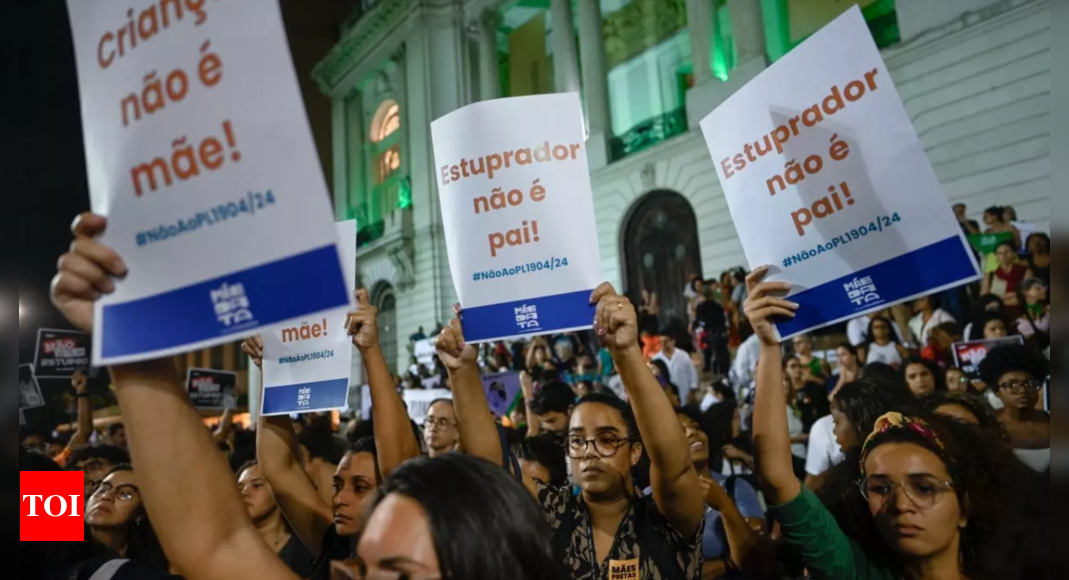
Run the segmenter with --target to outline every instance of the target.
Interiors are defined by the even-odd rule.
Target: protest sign
[[[21,411],[45,406],[45,401],[43,396],[32,365],[25,364],[19,366],[19,410]]]
[[[405,390],[402,395],[407,408],[410,419],[418,425],[422,425],[425,421],[432,403],[440,399],[452,400],[452,393],[446,389],[432,389],[430,390]]]
[[[855,7],[778,61],[700,123],[750,268],[770,265],[768,280],[792,283],[791,300],[801,304],[795,319],[776,324],[783,339],[979,279],[977,266],[859,9]]]
[[[349,304],[331,221],[329,198],[303,105],[277,2],[175,2],[155,0],[68,1],[78,71],[85,149],[92,210],[109,218],[102,240],[123,258],[130,274],[116,283],[116,292],[97,301],[92,353],[95,367],[156,358],[233,341],[265,326],[301,318]]]
[[[980,380],[979,367],[990,351],[1000,346],[1013,345],[1024,345],[1024,338],[1020,336],[1011,336],[1004,338],[956,343],[952,346],[956,366],[961,369],[970,380]]]
[[[522,391],[519,373],[509,372],[483,376],[482,380],[485,396],[494,415],[499,418],[506,416],[515,401]]]
[[[67,379],[72,377],[76,371],[88,371],[90,361],[90,348],[91,340],[89,336],[82,332],[64,330],[38,329],[34,368],[36,377],[50,379]]]
[[[348,307],[341,307],[292,324],[272,327],[261,335],[264,345],[262,406],[261,415],[268,416],[342,409],[347,406],[349,385],[352,368],[353,344],[346,327]],[[344,264],[344,280],[350,294],[354,292],[356,277],[356,222],[352,220],[335,224]]]
[[[206,369],[190,368],[187,374],[186,386],[189,397],[194,406],[203,410],[237,410],[237,373]]]
[[[414,351],[413,356],[417,359],[417,364],[422,365],[429,370],[435,370],[434,357],[436,353],[435,339],[425,339],[414,342]]]
[[[467,342],[480,342],[590,328],[595,312],[588,299],[601,280],[601,267],[580,104],[578,94],[555,94],[486,101],[467,106],[431,123],[441,209],[453,281],[463,308],[461,320]]]

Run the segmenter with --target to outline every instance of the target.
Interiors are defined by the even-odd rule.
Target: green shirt
[[[770,509],[773,516],[781,525],[782,535],[788,547],[801,557],[811,575],[822,580],[900,580],[898,575],[888,569],[879,567],[869,560],[859,545],[844,534],[831,514],[812,491],[803,488],[802,493],[788,504]]]

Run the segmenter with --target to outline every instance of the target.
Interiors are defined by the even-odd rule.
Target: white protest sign
[[[414,342],[414,356],[417,360],[417,364],[422,365],[428,369],[435,369],[434,359],[436,352],[435,339],[425,339]]]
[[[861,14],[856,6],[784,57],[734,95],[701,123],[735,224],[750,267],[772,266],[768,280],[789,282],[793,287],[790,299],[802,305],[794,320],[776,325],[784,339],[978,279],[976,263]]]
[[[92,210],[109,218],[102,242],[115,249],[129,267],[129,275],[117,283],[116,293],[97,301],[92,353],[94,366],[157,358],[232,341],[259,328],[349,304],[331,223],[329,198],[301,98],[277,2],[183,2],[168,0],[72,0],[68,2],[77,63],[85,146]]]
[[[418,425],[422,425],[425,421],[430,409],[431,404],[436,401],[442,399],[452,400],[452,393],[446,389],[431,389],[429,390],[405,390],[402,395],[407,408],[410,419]]]
[[[458,110],[431,124],[440,200],[453,281],[463,308],[461,319],[467,341],[478,342],[590,328],[595,310],[589,303],[590,296],[601,280],[601,267],[579,96],[573,93],[503,99],[480,102]]]
[[[342,409],[347,407],[353,350],[352,340],[345,326],[349,308],[341,307],[291,324],[273,327],[262,334],[263,346],[263,391],[261,395],[261,416],[268,416]],[[345,270],[345,282],[350,293],[354,292],[356,276],[356,221],[352,220],[335,224]]]

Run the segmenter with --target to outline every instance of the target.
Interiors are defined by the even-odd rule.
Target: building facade
[[[313,77],[333,103],[332,176],[336,218],[359,220],[359,277],[379,309],[384,348],[395,370],[407,369],[409,337],[422,327],[427,335],[451,317],[456,295],[451,280],[436,187],[429,123],[453,110],[479,100],[557,92],[580,92],[583,100],[603,277],[625,292],[658,291],[666,318],[683,317],[682,287],[691,276],[715,277],[746,262],[698,122],[747,82],[848,7],[859,3],[949,199],[967,204],[973,218],[992,205],[1013,205],[1020,218],[1050,232],[1050,0],[467,0],[361,0],[343,29],[340,41],[314,69]]]

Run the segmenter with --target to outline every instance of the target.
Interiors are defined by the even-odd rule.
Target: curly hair
[[[1038,476],[1018,460],[997,433],[939,415],[925,415],[924,419],[943,444],[943,449],[914,431],[907,429],[893,429],[876,436],[868,447],[874,449],[886,444],[903,443],[913,444],[935,453],[946,466],[969,525],[962,531],[961,553],[964,576],[974,580],[1035,577],[1023,573],[1047,567],[1050,563],[1020,554],[1029,552],[1023,543],[1036,541],[1026,533],[1037,526],[1047,529],[1047,511],[1043,511],[1038,521],[1034,510],[1025,509]],[[854,539],[874,562],[892,569],[901,567],[901,558],[887,544],[877,530],[874,518],[856,483],[862,477],[859,463],[860,449],[848,453],[846,461],[829,471],[819,492],[820,497],[846,535]]]
[[[988,352],[980,367],[980,374],[983,381],[991,388],[997,392],[1000,379],[1006,374],[1013,372],[1024,372],[1030,375],[1034,380],[1043,380],[1050,375],[1050,366],[1046,358],[1037,352],[1024,346],[1015,344],[998,347]]]

